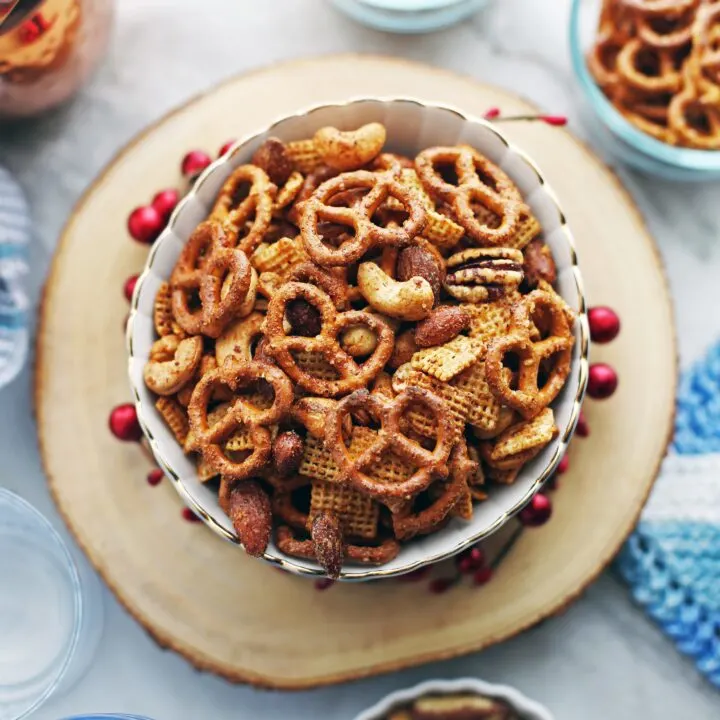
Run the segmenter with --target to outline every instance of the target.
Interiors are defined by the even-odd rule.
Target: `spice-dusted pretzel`
[[[205,374],[194,390],[188,409],[193,445],[190,449],[200,451],[205,461],[219,473],[233,480],[240,480],[250,477],[264,467],[270,458],[272,434],[268,427],[280,421],[290,408],[293,398],[293,390],[291,382],[281,370],[273,366],[257,362],[243,363],[230,360],[223,366]],[[270,408],[261,408],[249,402],[247,397],[235,395],[224,415],[211,425],[208,421],[208,406],[212,400],[213,394],[218,388],[228,388],[234,393],[260,380],[267,382],[274,390],[274,399]],[[225,442],[240,428],[245,428],[249,431],[253,449],[247,458],[236,461],[227,456],[224,446]]]
[[[527,419],[533,417],[552,402],[564,385],[570,372],[572,350],[574,338],[566,309],[553,294],[540,290],[535,290],[518,302],[514,313],[512,333],[507,336],[489,342],[486,358],[486,378],[493,392],[506,405],[516,410]],[[513,381],[505,371],[503,361],[508,354],[520,356],[517,384],[517,389],[513,389]],[[542,314],[544,319],[549,322],[545,338],[535,342],[531,338],[530,333],[537,314]],[[553,362],[545,384],[540,387],[538,375],[544,360]]]
[[[433,479],[447,476],[448,470],[447,462],[452,446],[451,426],[448,412],[441,400],[431,392],[410,385],[392,400],[378,394],[371,394],[366,390],[359,390],[346,397],[329,413],[325,441],[339,467],[339,472],[336,481],[349,483],[359,491],[385,502],[408,499],[429,486]],[[359,410],[364,410],[380,421],[381,427],[374,442],[357,457],[351,455],[343,437],[344,418]],[[433,451],[427,450],[417,442],[404,435],[400,427],[401,420],[413,404],[422,404],[433,412],[437,420],[437,434]],[[371,468],[378,463],[385,452],[390,452],[416,469],[409,477],[395,481],[381,480],[372,476]]]
[[[235,170],[224,184],[209,218],[221,222],[227,236],[227,244],[248,253],[252,252],[262,240],[269,227],[272,217],[274,198],[277,190],[263,170],[255,165],[243,165]],[[247,188],[247,195],[241,199],[237,197]]]
[[[409,245],[422,230],[426,221],[426,213],[419,196],[404,186],[388,172],[377,174],[369,171],[359,170],[334,177],[320,185],[306,201],[301,220],[301,228],[306,250],[314,262],[322,266],[345,266],[357,261],[373,247],[388,245],[401,247]],[[373,222],[372,215],[391,196],[400,203],[408,215],[400,227],[382,227]],[[354,236],[335,247],[324,244],[320,224],[322,220],[354,228]],[[351,207],[341,207],[330,204],[338,194],[356,190],[369,192]]]
[[[319,288],[308,283],[288,282],[272,298],[269,304],[265,325],[268,349],[282,369],[302,388],[315,394],[330,397],[341,395],[363,386],[380,373],[392,353],[393,345],[393,333],[391,328],[377,316],[363,311],[349,311],[338,313],[329,295]],[[311,337],[287,334],[283,323],[288,304],[295,300],[303,300],[315,308],[320,314],[321,327],[318,335]],[[342,347],[337,336],[346,328],[359,325],[367,327],[377,335],[377,346],[368,359],[359,365]],[[340,375],[339,379],[333,380],[316,377],[303,370],[292,353],[307,352],[320,354]]]
[[[481,245],[501,245],[512,237],[517,230],[524,203],[515,185],[503,171],[474,149],[468,146],[436,147],[425,150],[416,157],[416,168],[421,181],[430,194],[450,205],[458,222],[475,242]],[[476,202],[488,208],[501,218],[499,227],[492,227],[479,221],[472,207]],[[458,186],[445,181],[438,171],[438,165],[452,165],[458,178]]]
[[[172,306],[174,317],[182,329],[190,335],[204,334],[216,338],[243,305],[251,288],[252,269],[246,255],[243,251],[226,246],[226,236],[219,223],[208,221],[200,224],[190,237],[177,262],[170,279],[172,291]],[[199,299],[199,308],[193,308],[193,295]]]

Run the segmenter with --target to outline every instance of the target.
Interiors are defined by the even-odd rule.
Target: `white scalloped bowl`
[[[551,475],[564,454],[576,423],[587,380],[588,329],[582,285],[573,240],[555,196],[532,161],[510,144],[496,128],[484,120],[469,117],[453,108],[404,99],[359,99],[340,105],[322,105],[284,118],[235,144],[231,151],[204,170],[190,193],[179,203],[163,233],[154,244],[135,289],[127,333],[130,378],[140,423],[157,460],[189,507],[221,538],[240,544],[230,521],[220,509],[216,494],[198,480],[193,462],[187,457],[155,409],[153,396],[143,383],[143,368],[155,337],[152,318],[154,298],[161,283],[168,279],[182,248],[196,226],[206,218],[223,183],[235,168],[249,160],[256,149],[269,135],[287,141],[310,137],[321,126],[333,125],[346,130],[375,120],[386,124],[389,149],[413,156],[422,149],[437,145],[470,144],[494,161],[513,179],[542,225],[545,240],[552,250],[558,270],[558,291],[578,314],[572,369],[565,387],[553,404],[559,436],[522,469],[515,484],[491,489],[489,499],[476,507],[472,521],[453,520],[441,531],[404,545],[397,558],[378,568],[346,563],[340,579],[362,580],[399,575],[453,555],[495,531],[526,504]],[[309,575],[323,575],[322,569],[314,562],[285,555],[271,542],[263,558],[292,572]]]
[[[389,712],[427,695],[471,694],[484,696],[503,701],[519,714],[522,720],[553,720],[552,716],[548,710],[536,702],[529,699],[517,690],[509,686],[491,684],[481,680],[472,678],[463,678],[454,680],[433,680],[422,683],[414,687],[392,693],[356,717],[355,720],[385,720]]]

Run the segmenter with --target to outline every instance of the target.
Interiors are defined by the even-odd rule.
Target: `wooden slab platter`
[[[432,595],[422,585],[391,581],[336,586],[319,594],[310,580],[286,575],[248,557],[203,526],[180,520],[180,501],[168,481],[153,489],[144,480],[150,464],[134,444],[119,444],[106,429],[109,409],[130,399],[122,323],[128,308],[121,293],[124,279],[142,268],[145,250],[127,238],[126,214],[162,188],[177,186],[179,157],[193,147],[212,149],[308,105],[366,95],[406,95],[455,105],[474,115],[499,106],[505,114],[533,112],[534,107],[507,92],[427,66],[370,56],[339,56],[286,63],[232,79],[158,121],[122,150],[86,193],[65,227],[46,287],[37,344],[36,397],[41,452],[52,493],[71,531],[122,604],[162,645],[176,650],[196,666],[235,681],[283,689],[303,689],[349,680],[474,651],[511,636],[565,607],[600,573],[632,529],[664,455],[672,425],[677,368],[671,303],[658,253],[631,198],[610,171],[567,131],[538,123],[510,123],[503,126],[511,140],[533,157],[554,187],[575,234],[590,304],[610,304],[622,317],[623,331],[612,345],[594,347],[592,359],[610,362],[619,371],[620,387],[610,401],[586,403],[592,436],[573,445],[571,467],[555,497],[552,522],[522,534],[502,561],[493,580],[480,590],[464,584],[443,595]]]

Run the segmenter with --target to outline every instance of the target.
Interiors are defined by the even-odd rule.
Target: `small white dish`
[[[388,713],[392,710],[411,703],[415,700],[427,695],[471,694],[484,696],[503,701],[519,714],[522,720],[553,720],[552,716],[548,710],[536,702],[529,699],[517,690],[509,686],[491,684],[481,680],[472,678],[464,678],[453,680],[433,680],[422,683],[414,687],[392,693],[356,717],[355,720],[385,720]]]
[[[414,156],[422,149],[439,145],[470,144],[497,164],[513,179],[542,226],[544,240],[551,248],[558,269],[557,290],[578,315],[571,373],[565,386],[553,404],[559,436],[522,469],[514,485],[492,488],[489,499],[476,507],[472,521],[452,520],[443,530],[405,545],[395,560],[375,568],[347,562],[342,569],[341,580],[366,580],[400,575],[454,555],[497,530],[531,499],[553,472],[565,453],[576,424],[587,381],[589,337],[583,286],[573,239],[556,197],[533,162],[488,121],[468,116],[453,108],[406,98],[388,99],[355,99],[344,104],[318,106],[278,120],[258,133],[237,142],[228,153],[214,162],[200,175],[190,193],[179,203],[167,226],[154,245],[136,286],[127,327],[129,373],[140,423],[157,460],[187,504],[219,537],[240,544],[231,522],[219,507],[217,494],[198,480],[194,463],[186,455],[154,407],[154,397],[144,384],[143,369],[156,336],[153,325],[154,298],[161,283],[168,279],[181,250],[195,227],[206,218],[222,185],[235,168],[249,161],[257,147],[268,137],[275,136],[287,141],[311,137],[320,126],[333,125],[348,130],[373,121],[383,122],[387,129],[387,149]],[[325,575],[317,562],[286,556],[271,542],[263,558],[292,572],[309,575]]]

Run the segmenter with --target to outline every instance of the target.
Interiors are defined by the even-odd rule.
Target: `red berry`
[[[41,30],[31,19],[21,25],[18,32],[20,41],[24,44],[30,44],[39,38],[41,34]]]
[[[148,473],[147,477],[147,481],[149,485],[154,486],[158,485],[162,480],[164,476],[163,471],[159,468],[155,468]]]
[[[620,330],[620,321],[618,316],[611,308],[603,306],[589,308],[588,315],[588,319],[591,337],[594,342],[601,343],[606,343],[612,341],[618,334]]]
[[[232,147],[235,144],[236,140],[232,139],[233,140],[229,140],[224,144],[223,144],[219,151],[218,155],[221,156],[225,155]]]
[[[142,437],[142,431],[138,421],[136,409],[133,404],[127,403],[116,406],[111,412],[109,418],[109,427],[114,436],[120,440],[130,442],[138,442]]]
[[[595,399],[605,399],[611,396],[615,391],[618,385],[618,378],[616,372],[611,366],[603,363],[590,364],[587,391],[588,395]]]
[[[584,414],[581,409],[576,427],[576,434],[580,437],[587,437],[590,433],[590,429]]]
[[[484,585],[491,579],[493,572],[492,568],[486,566],[479,569],[474,573],[473,580],[476,585]]]
[[[431,569],[429,565],[417,569],[401,576],[397,579],[403,582],[414,582],[418,581],[422,579],[428,575]]]
[[[315,589],[319,591],[323,591],[331,587],[334,583],[333,579],[327,578],[323,578],[315,581]]]
[[[465,575],[473,573],[477,569],[475,564],[472,559],[469,555],[464,555],[458,557],[456,564],[459,572]]]
[[[201,518],[194,513],[190,508],[186,507],[182,511],[182,517],[187,521],[192,523],[197,522],[201,522]]]
[[[150,244],[158,237],[164,227],[165,222],[162,216],[154,206],[142,206],[133,210],[128,218],[127,225],[128,230],[132,238],[141,243]]]
[[[568,471],[569,467],[569,457],[566,453],[560,461],[556,469],[556,474],[563,474]]]
[[[529,527],[536,527],[544,524],[550,517],[552,513],[552,505],[550,499],[542,493],[538,493],[532,499],[520,512],[518,517],[522,524]]]
[[[470,550],[470,557],[475,564],[479,567],[483,565],[485,561],[485,557],[483,552],[481,548],[476,546]]]
[[[162,217],[165,222],[166,223],[180,199],[180,193],[174,189],[167,189],[159,192],[153,197],[152,206]]]
[[[492,119],[496,118],[500,116],[501,112],[500,108],[496,107],[490,107],[484,114],[484,119]]]
[[[124,289],[124,294],[127,301],[130,302],[138,279],[138,275],[131,275],[125,282],[123,287]]]
[[[184,177],[192,179],[201,172],[209,165],[211,164],[212,160],[208,154],[199,150],[194,150],[187,153],[184,157],[181,164],[181,170]]]
[[[547,124],[553,126],[566,126],[568,121],[567,117],[558,115],[544,115],[539,118]]]
[[[429,583],[429,589],[431,593],[437,594],[441,594],[445,592],[451,588],[455,582],[455,578],[438,578]]]

